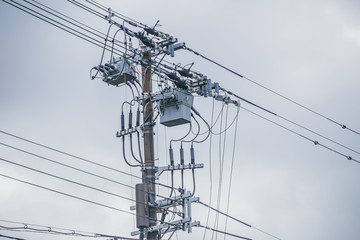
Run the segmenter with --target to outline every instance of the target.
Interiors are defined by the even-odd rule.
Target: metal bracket
[[[131,127],[133,128],[122,130],[124,131],[119,131],[116,133],[116,137],[120,137],[124,136],[138,132],[140,132],[138,131],[142,128],[140,127]]]
[[[157,167],[156,175],[156,179],[159,179],[159,176],[165,171],[182,170],[186,169],[190,169],[203,168],[204,166],[205,165],[201,163],[199,164],[192,164],[191,163],[182,165],[181,164],[175,165],[170,165],[163,167]]]

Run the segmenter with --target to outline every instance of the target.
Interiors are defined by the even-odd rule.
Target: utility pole
[[[154,149],[153,116],[153,104],[150,98],[150,94],[152,91],[152,85],[151,78],[152,74],[151,69],[151,52],[146,52],[143,57],[142,74],[142,79],[143,93],[145,98],[143,102],[143,126],[144,148],[144,167],[142,177],[142,182],[147,185],[148,193],[148,202],[152,202],[156,200],[155,185],[155,178]],[[146,206],[148,209],[150,223],[150,227],[157,225],[157,217],[156,208],[150,206]],[[157,240],[158,231],[154,231],[147,234],[147,240]],[[149,94],[147,98],[145,95]]]

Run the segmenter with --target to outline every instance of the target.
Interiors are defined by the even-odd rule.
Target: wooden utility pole
[[[145,98],[143,105],[143,118],[144,116],[143,123],[144,151],[144,165],[145,169],[143,173],[142,178],[143,183],[147,185],[149,193],[148,197],[150,202],[154,201],[156,197],[155,189],[154,150],[153,113],[153,107],[150,98]],[[151,56],[149,51],[148,53],[144,54],[143,60],[146,63],[142,65],[142,79],[143,91],[144,95],[152,92],[152,85],[151,78],[152,74],[151,69]],[[156,208],[148,206],[149,214],[150,226],[155,226],[157,223],[157,217]],[[147,236],[147,240],[157,240],[158,231],[153,232],[149,232]]]

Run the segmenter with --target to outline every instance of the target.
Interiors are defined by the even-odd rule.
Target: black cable
[[[119,18],[123,20],[132,21],[130,22],[136,23],[140,25],[142,26],[137,26],[142,28],[146,27],[146,25],[142,23],[125,16],[125,15],[119,13],[113,10],[111,10],[111,11],[116,14],[114,16]],[[101,9],[106,12],[110,9],[93,0],[84,0],[87,2]],[[129,22],[128,23],[132,25],[134,25]]]
[[[0,173],[0,176],[10,179],[26,184],[36,187],[52,192],[72,198],[86,202],[103,207],[121,212],[126,213],[131,215],[136,216],[136,214],[114,207],[100,203],[83,198],[66,193],[53,189],[49,188],[39,185],[29,182],[16,178],[6,175]],[[147,217],[143,217],[139,216],[142,218],[146,218],[150,220],[156,220],[154,221],[159,222],[161,221],[157,220]],[[165,223],[172,225],[174,224],[166,222]]]
[[[187,134],[182,137],[178,139],[171,139],[170,142],[170,148],[172,144],[172,142],[177,142],[182,140],[187,137],[190,133],[192,128],[192,124],[190,122],[189,125],[189,131],[186,133]]]
[[[208,139],[209,135],[210,137],[211,129],[208,123],[207,122],[193,106],[192,105],[191,109],[196,115],[200,117],[200,119],[202,119],[207,126],[208,128],[208,132],[207,130],[208,134],[207,135],[203,140],[199,141],[193,141],[196,143],[201,143]],[[201,135],[199,132],[198,135]],[[205,131],[204,133],[206,133]]]
[[[233,93],[222,88],[220,88],[224,91],[231,95],[232,95],[237,98],[250,104],[267,112],[288,122],[301,128],[305,130],[323,138],[337,145],[347,149],[355,153],[360,154],[360,152],[346,146],[323,135],[316,132],[293,121],[269,110],[264,108],[245,99]]]
[[[92,44],[101,48],[103,48],[103,44],[99,41],[90,37],[87,35],[83,33],[79,32],[74,29],[70,27],[60,23],[35,11],[20,4],[12,0],[9,1],[11,1],[23,7],[24,8],[22,8],[11,3],[5,0],[1,0],[4,2],[18,9],[27,13],[32,16],[37,18],[58,28],[69,33],[86,41]],[[60,26],[52,22],[55,22],[61,25],[63,26]],[[28,11],[29,10],[33,12],[35,13],[32,13]],[[35,15],[35,14],[39,14],[39,16]],[[91,39],[95,40],[93,41],[89,40]],[[120,54],[118,53],[119,55],[123,53],[120,52]],[[45,16],[43,17],[45,18],[40,17],[41,16]],[[46,20],[46,18],[48,19],[50,20]],[[29,9],[28,10],[24,10],[27,9]],[[108,51],[110,50],[108,49],[107,49]]]
[[[93,32],[94,31],[98,32],[103,35],[102,33],[88,26],[77,21],[76,20],[69,17],[64,14],[60,13],[49,7],[34,0],[31,1],[38,3],[37,4],[55,12],[61,15],[70,19],[73,19],[71,20],[77,22],[81,25],[83,25],[90,29],[94,30],[92,31],[91,31],[72,22],[51,12],[46,10],[43,8],[29,2],[30,1],[24,0],[23,1],[33,6],[58,18],[75,26],[83,30],[96,36],[100,38],[104,38],[98,34]],[[124,48],[124,47],[118,44],[115,44],[118,46]],[[107,35],[106,38],[108,37]]]
[[[100,71],[100,67],[102,64],[106,48],[109,34],[112,26],[114,25],[112,24],[110,24],[110,25],[107,32],[106,36],[104,40],[105,40],[103,49],[102,54],[100,60],[100,62],[97,68],[97,71],[94,76],[91,76],[91,79],[95,79],[98,74]],[[113,46],[112,44],[111,55],[113,54]]]
[[[117,197],[124,199],[129,201],[136,202],[136,201],[130,198],[126,197],[113,193],[103,190],[97,188],[84,184],[74,181],[58,176],[42,171],[36,169],[23,165],[19,164],[14,162],[0,157],[0,160],[8,163],[14,165],[30,170],[55,178],[68,182],[74,184],[84,187],[100,192]]]
[[[271,114],[276,116],[277,114],[263,107],[259,106],[259,105],[252,102],[237,95],[233,93],[232,92],[220,87],[220,91],[221,90],[229,94],[234,96],[239,99],[249,104],[258,108]]]
[[[217,62],[187,47],[184,47],[184,49],[189,51],[218,66],[241,78],[245,79],[258,86],[292,103],[300,107],[317,115],[339,126],[343,129],[346,129],[360,136],[360,132],[347,127],[345,124],[342,124],[326,116],[299,103],[267,87],[255,81],[236,72]]]
[[[197,227],[201,227],[212,231],[218,233],[220,233],[234,237],[247,240],[253,240],[250,238],[244,237],[234,234],[219,230],[208,227],[206,226],[200,225]]]
[[[122,136],[122,140],[123,154],[124,161],[127,162],[125,163],[131,167],[141,167],[140,163],[139,165],[136,165],[129,163],[126,157],[125,150],[125,136]]]
[[[276,239],[281,240],[280,238],[273,235],[265,231],[251,225],[240,220],[225,213],[219,210],[212,207],[211,206],[200,201],[196,202],[208,208],[225,216],[231,219],[244,225],[248,227],[250,227],[263,233]]]
[[[192,115],[194,114],[191,114],[192,119],[193,118],[197,125],[197,130],[198,128],[197,132],[193,138],[189,140],[181,140],[181,146],[182,144],[182,143],[186,143],[195,142],[195,139],[199,136],[200,130],[200,125],[196,118]]]
[[[50,226],[46,226],[42,225],[20,222],[17,222],[5,220],[0,220],[0,222],[3,222],[13,224],[22,225],[22,227],[16,227],[16,228],[1,226],[0,227],[11,231],[12,229],[16,230],[16,229],[21,232],[20,230],[33,230],[31,231],[27,231],[34,233],[34,232],[45,233],[55,233],[61,235],[72,236],[89,237],[93,238],[106,237],[111,237],[115,239],[122,240],[138,240],[136,239],[118,236],[107,234],[98,233],[94,233],[82,231],[71,229],[62,228]],[[41,228],[43,229],[38,229]]]
[[[110,179],[81,169],[73,167],[69,165],[61,163],[56,161],[39,155],[23,150],[6,144],[0,142],[0,145],[2,145],[13,149],[30,155],[37,157],[50,162],[78,171],[92,176],[100,178],[107,181],[115,183],[120,185],[134,189],[135,189],[135,187]],[[156,196],[164,199],[171,200],[170,198],[157,194],[156,195]]]
[[[134,187],[108,178],[83,170],[79,168],[73,167],[69,165],[53,160],[36,154],[20,149],[6,144],[0,142],[0,145],[2,145],[13,149],[30,155],[37,157],[50,162],[66,167],[89,175],[103,179],[120,185],[134,189],[135,189]]]
[[[94,14],[94,15],[99,17],[103,19],[105,19],[106,16],[103,15],[99,12],[79,2],[75,0],[66,0],[69,2],[85,10],[90,13]]]
[[[235,129],[234,138],[232,154],[232,157],[230,171],[229,179],[230,177],[229,184],[227,200],[227,207],[226,214],[228,214],[229,213],[230,199],[232,183],[232,179],[234,166],[235,152],[236,142],[237,134],[238,116],[238,114],[236,118]],[[225,232],[227,229],[227,225],[228,219],[226,216],[225,225]]]
[[[26,240],[26,239],[14,237],[4,235],[0,234],[0,237],[8,238],[9,239],[22,240]]]
[[[140,159],[136,158],[136,157],[133,151],[132,136],[132,134],[130,134],[130,147],[132,156],[136,162],[138,162],[141,166],[143,164],[142,159]]]
[[[259,117],[276,125],[282,128],[307,140],[315,144],[316,145],[324,147],[324,148],[334,152],[346,158],[349,160],[359,163],[360,163],[360,161],[355,159],[352,157],[348,155],[344,154],[329,147],[322,144],[315,140],[313,140],[299,133],[273,121],[254,112],[243,107],[240,107],[243,109]]]
[[[17,181],[23,183],[33,186],[43,189],[53,192],[69,197],[80,200],[86,202],[96,205],[104,207],[110,209],[125,213],[132,215],[137,215],[135,214],[118,208],[113,207],[103,204],[93,201],[83,198],[79,197],[69,194],[59,191],[49,188],[32,183],[15,178],[7,175],[1,174],[0,175],[0,176]]]
[[[142,179],[142,178],[131,174],[114,168],[101,164],[97,163],[81,157],[62,151],[51,147],[47,146],[19,136],[0,130],[0,133],[19,139],[38,146],[48,149],[55,152],[60,153],[73,158],[92,164],[100,167],[114,171],[120,173],[130,176],[135,178]]]

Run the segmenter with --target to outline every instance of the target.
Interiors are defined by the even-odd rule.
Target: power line
[[[0,237],[8,238],[9,239],[22,240],[26,240],[26,239],[14,237],[4,235],[0,234]]]
[[[92,44],[101,48],[105,48],[104,47],[102,42],[87,35],[72,28],[57,21],[38,12],[27,7],[12,0],[9,1],[16,3],[18,5],[15,5],[11,3],[6,0],[1,0],[4,2],[10,5],[35,17],[60,29],[69,33],[86,41]],[[123,55],[123,52],[120,51],[116,49],[118,55]],[[111,51],[111,49],[107,48],[106,49],[107,51]]]
[[[79,160],[98,166],[120,173],[136,178],[141,179],[141,177],[119,170],[96,162],[71,154],[64,151],[53,148],[48,146],[19,136],[2,130],[0,130],[0,133],[2,133],[15,138],[19,139],[38,146],[63,154],[67,156],[72,157]]]
[[[207,57],[202,54],[187,47],[184,47],[184,49],[189,51],[214,64],[237,76],[251,82],[252,83],[282,98],[300,107],[317,115],[339,126],[343,129],[346,129],[360,136],[360,132],[354,130],[348,127],[344,124],[342,124],[314,110],[309,108],[304,105],[299,103],[296,101],[289,98],[253,80],[245,76],[244,76],[237,72]]]
[[[51,162],[68,168],[87,174],[104,180],[118,184],[129,188],[134,189],[136,188],[132,186],[106,177],[101,176],[97,174],[80,169],[54,160],[49,158],[44,157],[40,155],[32,153],[16,147],[3,143],[0,142],[0,145],[22,152],[36,157],[43,159],[43,160]],[[163,198],[168,200],[172,200],[171,199],[161,195],[157,194],[155,195],[158,197]],[[172,187],[161,184],[154,182],[151,183],[158,184],[165,187],[170,188]],[[176,188],[173,188],[174,189],[176,190]]]
[[[11,231],[12,230],[19,231],[23,231],[30,230],[27,232],[35,232],[42,233],[55,234],[69,236],[76,236],[93,238],[106,237],[110,237],[121,240],[135,240],[137,239],[118,236],[107,234],[99,233],[95,233],[71,229],[57,227],[40,225],[36,224],[20,222],[5,220],[0,220],[0,222],[11,224],[21,225],[23,227],[12,227],[0,226],[0,228]]]
[[[277,239],[280,240],[281,240],[280,238],[273,235],[251,225],[234,217],[227,214],[213,207],[212,207],[208,204],[206,204],[200,201],[196,202],[216,212],[225,216],[226,217],[231,219],[248,227],[254,228],[254,229],[259,231],[267,235]],[[210,228],[205,227],[208,229]],[[210,230],[212,230],[211,228]]]
[[[209,230],[210,230],[217,233],[220,233],[234,237],[246,240],[253,240],[250,238],[244,237],[234,234],[219,230],[209,227],[201,225],[198,226],[206,229]]]
[[[274,112],[264,108],[256,104],[241,97],[236,94],[232,93],[232,92],[225,89],[221,88],[222,90],[231,95],[256,107],[269,113],[277,117],[290,123],[307,131],[312,133],[329,141],[337,145],[342,147],[355,153],[360,154],[360,152],[344,145],[317,132],[298,123],[280,115]]]
[[[243,107],[240,107],[243,109],[259,117],[276,125],[282,128],[307,140],[315,144],[333,152],[344,157],[348,160],[355,161],[353,162],[360,163],[360,161],[355,159],[352,157],[334,149],[327,146],[317,141],[303,135],[282,125],[271,120],[252,111]]]
[[[134,187],[108,178],[83,170],[79,168],[73,167],[69,165],[53,160],[49,158],[44,157],[37,154],[32,153],[19,148],[14,147],[10,145],[3,143],[0,142],[0,145],[2,145],[27,154],[37,157],[50,162],[75,170],[83,173],[109,181],[120,185],[134,189],[135,189]]]
[[[55,178],[71,183],[84,187],[100,192],[117,197],[124,199],[129,201],[136,202],[136,201],[130,198],[126,197],[113,193],[103,190],[97,188],[84,184],[74,181],[58,176],[42,171],[26,166],[22,165],[6,159],[0,157],[0,160],[8,163],[14,165],[27,169],[33,171],[49,176]]]
[[[56,190],[39,185],[12,177],[7,175],[1,174],[0,175],[1,176],[19,182],[36,187],[62,195],[79,200],[90,203],[96,205],[100,206],[113,210],[121,212],[132,215],[136,215],[135,214],[118,208],[110,206],[100,203],[83,198],[69,194]]]

